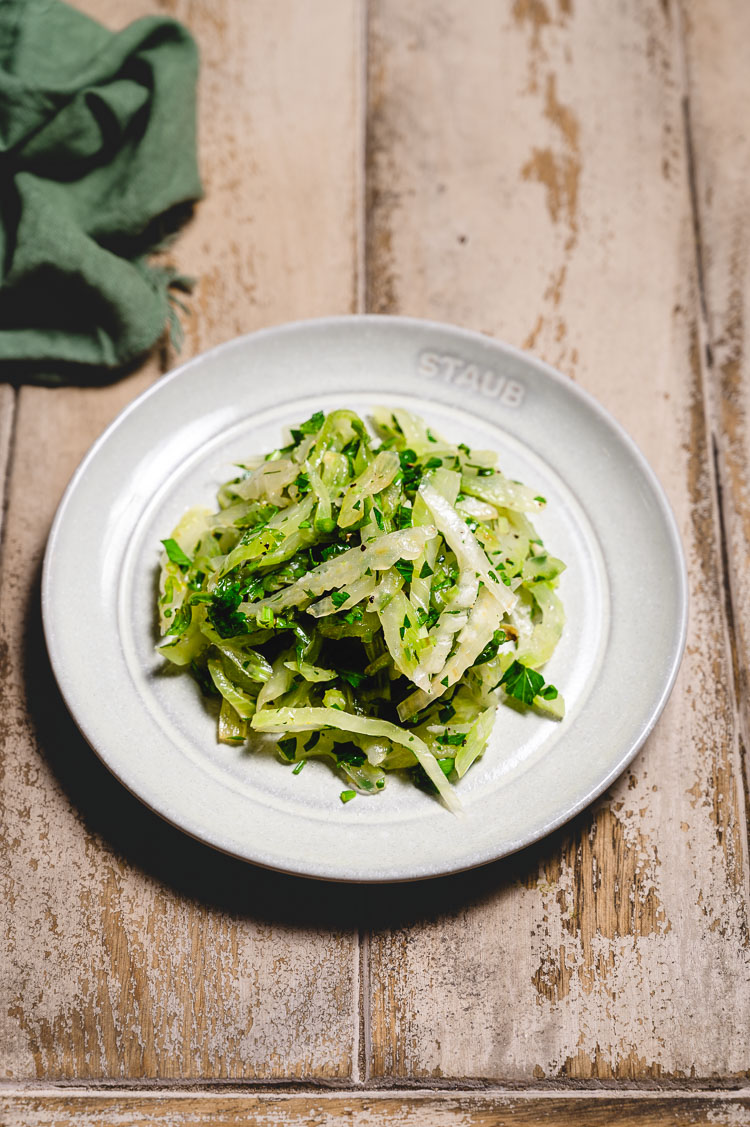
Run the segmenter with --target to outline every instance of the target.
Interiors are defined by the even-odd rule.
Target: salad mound
[[[408,771],[415,783],[438,794],[452,811],[460,808],[453,786],[485,751],[499,702],[561,720],[564,699],[539,671],[551,656],[564,628],[563,608],[555,589],[564,563],[547,553],[529,518],[544,509],[545,499],[499,471],[494,453],[451,444],[403,409],[376,408],[371,418],[374,437],[357,414],[346,409],[317,413],[290,431],[282,447],[238,467],[239,474],[219,488],[217,512],[195,508],[185,514],[163,546],[158,607],[164,658],[192,673],[204,693],[219,700],[218,740],[242,746],[252,731],[276,735],[279,758],[298,774],[309,757],[326,757],[347,782],[341,801],[384,790],[389,770]]]

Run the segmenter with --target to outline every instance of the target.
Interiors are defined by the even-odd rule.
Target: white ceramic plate
[[[478,334],[428,322],[386,317],[346,317],[291,324],[239,338],[193,360],[164,378],[122,413],[88,453],[63,498],[49,539],[43,579],[43,616],[51,662],[66,703],[89,743],[121,782],[165,819],[216,848],[268,867],[314,877],[356,881],[407,880],[458,871],[510,854],[559,826],[601,793],[631,760],[661,713],[675,678],[686,636],[686,577],[679,537],[665,496],[638,449],[608,414],[570,381],[531,357]],[[569,623],[545,674],[565,695],[568,711],[563,724],[501,707],[488,750],[457,787],[467,814],[459,820],[407,781],[391,777],[384,793],[341,805],[342,783],[326,764],[312,760],[297,777],[270,754],[217,745],[214,720],[189,676],[167,674],[155,654],[155,589],[160,544],[188,506],[213,503],[217,486],[233,473],[233,462],[277,446],[283,425],[304,419],[318,408],[350,407],[364,414],[376,404],[399,404],[419,413],[450,439],[499,451],[502,469],[549,499],[536,524],[546,546],[569,565],[559,584]]]

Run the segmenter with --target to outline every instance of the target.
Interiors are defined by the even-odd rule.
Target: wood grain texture
[[[720,565],[717,515],[704,408],[694,234],[684,140],[679,30],[674,4],[627,0],[602,12],[594,0],[517,0],[512,4],[372,0],[369,33],[367,294],[370,309],[459,322],[532,350],[592,391],[632,433],[660,477],[675,510],[689,563],[691,604],[688,648],[676,689],[656,731],[629,771],[595,807],[536,848],[485,870],[396,894],[371,913],[372,1076],[469,1077],[528,1082],[546,1077],[644,1079],[745,1076],[750,1066],[750,967],[748,937],[746,816]]]
[[[385,1093],[293,1095],[203,1095],[45,1094],[0,1097],[0,1115],[4,1127],[157,1127],[299,1127],[484,1127],[610,1127],[747,1127],[750,1123],[750,1097],[747,1093],[704,1096],[673,1095],[599,1096],[522,1094],[421,1093]]]
[[[336,898],[302,881],[274,877],[202,847],[164,824],[118,786],[79,737],[56,692],[45,654],[39,618],[39,569],[46,536],[62,488],[84,451],[115,413],[160,374],[159,356],[134,375],[103,389],[23,389],[20,393],[0,594],[0,636],[3,648],[0,721],[4,745],[4,921],[0,978],[0,1076],[4,1078],[179,1077],[242,1078],[349,1077],[356,1043],[357,931],[338,912]],[[314,6],[266,1],[248,5],[225,1],[168,5],[192,27],[202,51],[201,150],[209,197],[172,251],[178,267],[201,276],[186,354],[267,321],[353,308],[356,285],[356,182],[353,157],[358,148],[358,8],[344,0],[322,0]],[[87,11],[117,26],[154,9],[146,0],[87,0]]]
[[[189,25],[199,39],[203,70],[198,103],[205,199],[201,205],[201,220],[187,231],[179,246],[180,267],[199,278],[194,315],[185,324],[190,353],[200,352],[224,339],[283,321],[357,311],[360,263],[361,173],[361,81],[362,9],[357,0],[325,0],[312,6],[298,0],[257,0],[217,4],[209,0],[161,0],[160,6]]]
[[[696,200],[700,229],[707,322],[706,374],[721,485],[736,655],[736,689],[740,701],[744,749],[750,748],[750,365],[747,336],[750,319],[750,245],[748,187],[750,180],[750,136],[747,125],[747,108],[750,98],[750,73],[747,66],[747,48],[750,41],[750,7],[727,0],[687,4],[684,17],[688,66],[689,120],[693,145]]]

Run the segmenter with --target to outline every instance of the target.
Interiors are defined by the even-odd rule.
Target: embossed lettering
[[[481,390],[485,396],[494,398],[499,397],[505,385],[506,381],[505,377],[499,376],[491,369],[487,369],[482,373]]]
[[[419,354],[417,370],[422,375],[431,378],[437,375],[439,362],[440,358],[438,354],[428,351],[424,351]]]
[[[483,369],[480,366],[452,354],[444,354],[424,349],[417,357],[417,373],[430,379],[438,378],[457,387],[479,394],[485,397],[498,399],[505,407],[516,408],[521,407],[525,394],[525,386],[519,382],[500,375],[491,368]]]
[[[457,372],[465,366],[466,362],[460,358],[446,354],[439,357],[442,364],[442,374],[447,383],[453,382]]]
[[[453,381],[456,386],[468,388],[477,391],[481,390],[479,379],[480,375],[478,367],[473,364],[469,364],[462,371],[458,372]]]
[[[508,381],[500,399],[503,404],[510,407],[518,407],[522,403],[525,390],[521,384],[515,381]]]

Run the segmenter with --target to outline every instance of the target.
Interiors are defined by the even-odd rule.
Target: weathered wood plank
[[[171,1127],[310,1127],[462,1127],[535,1127],[542,1122],[550,1127],[717,1127],[742,1127],[750,1122],[750,1096],[746,1093],[703,1095],[575,1095],[436,1093],[384,1093],[320,1093],[315,1095],[121,1094],[43,1094],[0,1097],[0,1114],[5,1127],[145,1127],[167,1124]]]
[[[5,746],[2,970],[0,974],[0,1037],[3,1078],[177,1077],[240,1078],[349,1077],[356,1042],[357,930],[337,915],[337,898],[301,881],[281,879],[215,854],[164,825],[117,785],[79,737],[54,688],[42,641],[38,608],[38,573],[47,531],[62,488],[86,448],[115,413],[160,373],[154,359],[136,375],[103,389],[23,389],[20,396],[0,599],[0,637],[4,646],[1,722]],[[356,177],[359,119],[357,82],[358,8],[344,0],[240,4],[224,1],[164,5],[191,25],[202,50],[200,150],[209,196],[172,252],[180,268],[201,277],[186,349],[187,354],[269,321],[353,308],[356,285]],[[146,0],[87,0],[88,11],[117,25],[154,9]]]
[[[194,317],[185,325],[191,352],[202,351],[223,339],[280,321],[357,311],[358,297],[360,198],[360,114],[361,58],[360,5],[349,0],[328,0],[312,9],[301,0],[255,0],[251,3],[215,5],[205,0],[162,0],[164,6],[199,34],[204,71],[200,103],[202,170],[206,182],[201,225],[195,224],[185,234],[180,246],[180,265],[200,278]]]
[[[747,65],[747,46],[750,41],[750,10],[747,5],[722,0],[716,3],[701,2],[687,5],[685,18],[690,108],[689,117],[693,146],[697,204],[701,236],[710,358],[707,364],[707,379],[720,479],[736,647],[736,690],[741,709],[744,748],[750,747],[750,366],[746,337],[750,320],[750,235],[748,231],[748,184],[750,180],[750,138],[747,127],[747,108],[750,95],[750,76]]]
[[[674,695],[653,737],[626,776],[591,810],[537,848],[489,869],[397,893],[373,903],[370,949],[372,1076],[479,1077],[526,1082],[542,1077],[597,1078],[719,1077],[745,1074],[750,1066],[750,963],[748,958],[747,851],[740,764],[723,602],[710,452],[706,442],[699,350],[699,308],[681,100],[683,95],[675,4],[629,0],[602,11],[590,0],[518,0],[514,5],[375,1],[370,6],[368,290],[369,308],[459,322],[534,350],[592,391],[632,433],[657,471],[674,506],[690,564],[691,614],[688,650]]]

